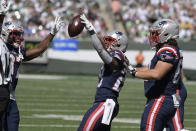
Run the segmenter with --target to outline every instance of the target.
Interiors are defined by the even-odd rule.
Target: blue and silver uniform
[[[117,101],[118,96],[121,89],[123,85],[125,80],[126,70],[124,65],[123,64],[125,60],[125,55],[121,52],[123,51],[117,50],[116,49],[109,52],[112,57],[117,60],[119,65],[116,70],[117,71],[113,72],[110,66],[111,65],[104,64],[99,75],[99,79],[97,88],[95,96],[95,101],[92,107],[86,112],[80,125],[78,129],[78,131],[89,130],[110,131],[111,125],[111,121],[117,116],[119,109],[119,105]],[[112,100],[115,103],[112,109],[106,110],[107,105],[110,106],[110,103],[107,103],[108,100]],[[103,118],[107,118],[103,116],[109,115],[111,113],[110,117],[111,118],[107,117],[110,124],[107,125],[102,123]]]
[[[173,67],[162,79],[158,81],[154,80],[149,80],[144,82],[144,84],[145,94],[147,98],[155,97],[159,97],[162,94],[168,95],[172,95],[176,93],[176,90],[179,85],[179,80],[181,76],[182,60],[183,59],[181,51],[177,48],[173,46],[167,46],[160,48],[156,53],[151,62],[149,66],[150,69],[154,69],[154,68],[159,60],[165,62],[170,63],[174,66]]]
[[[10,98],[11,100],[15,100],[15,89],[17,85],[19,74],[19,69],[21,62],[22,64],[23,57],[25,54],[25,49],[23,48],[22,47],[20,53],[18,53],[18,50],[14,49],[11,51],[10,52],[11,58],[13,61],[14,65],[12,76],[12,81],[11,85]]]
[[[20,122],[19,112],[15,97],[15,90],[17,85],[19,74],[19,69],[20,65],[22,62],[23,56],[25,56],[25,49],[23,48],[22,47],[20,51],[16,50],[18,49],[13,49],[13,47],[10,52],[10,57],[13,64],[12,73],[12,80],[10,90],[10,98],[11,100],[8,105],[7,109],[7,113],[5,114],[5,118],[3,122],[3,129],[7,131],[18,131],[19,127],[19,120]]]
[[[120,91],[123,86],[125,80],[126,70],[123,64],[125,60],[125,56],[122,51],[118,50],[115,49],[115,50],[110,51],[110,53],[119,63],[119,67],[118,65],[117,71],[113,72],[110,66],[111,65],[104,64],[101,69],[99,76],[99,81],[96,92],[95,98],[95,102],[98,102],[106,100],[108,98],[114,98],[116,100],[118,96]]]
[[[144,82],[145,94],[146,98],[147,96],[147,102],[142,116],[141,125],[141,131],[162,130],[168,121],[174,116],[177,109],[174,106],[174,100],[172,96],[174,93],[175,95],[177,90],[181,84],[181,78],[182,58],[183,60],[182,54],[179,48],[172,46],[168,45],[160,48],[156,53],[151,61],[150,65],[149,66],[150,69],[154,69],[158,61],[162,61],[164,62],[171,63],[173,66],[171,70],[160,80],[147,80]]]

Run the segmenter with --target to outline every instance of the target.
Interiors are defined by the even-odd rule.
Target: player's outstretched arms
[[[105,63],[111,65],[112,69],[116,70],[115,69],[117,68],[118,64],[118,63],[109,53],[104,47],[101,41],[100,42],[100,38],[99,37],[101,36],[97,36],[97,33],[94,27],[90,21],[88,20],[84,14],[83,14],[79,17],[81,18],[81,22],[84,24],[86,29],[91,36],[92,42],[93,45],[95,49],[103,61]]]
[[[0,5],[0,34],[1,32],[2,26],[4,19],[5,16],[9,8],[9,7],[6,1],[5,0],[1,0]]]
[[[65,23],[61,20],[61,17],[56,17],[53,27],[52,26],[51,31],[46,37],[36,48],[29,50],[26,51],[26,55],[24,57],[24,61],[28,61],[33,59],[41,55],[47,48],[49,44],[53,39],[62,26],[64,26]]]
[[[160,80],[172,69],[173,65],[170,63],[165,62],[161,61],[158,61],[158,62],[155,67],[156,68],[145,71],[136,71],[135,73],[135,77],[147,80]]]

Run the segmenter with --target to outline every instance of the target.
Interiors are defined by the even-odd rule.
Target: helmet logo
[[[169,24],[174,24],[174,23],[168,20],[169,21],[161,21],[159,24],[159,26],[162,26],[168,23]]]
[[[166,23],[167,25],[167,21],[162,21],[158,24],[161,26],[165,25]]]
[[[3,25],[8,26],[12,24],[13,23],[9,22],[5,22],[5,24]]]
[[[117,31],[115,33],[120,35],[124,35],[122,34],[124,33]]]

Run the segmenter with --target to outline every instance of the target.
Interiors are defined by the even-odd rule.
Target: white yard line
[[[38,119],[36,118],[45,119],[60,119],[64,120],[77,121],[81,121],[83,117],[82,115],[65,115],[49,114],[43,114],[45,115],[39,114],[34,114],[31,116],[22,116],[22,118],[31,119]],[[136,118],[115,118],[113,121],[113,122],[118,123],[123,123],[136,124],[140,124],[140,119]],[[35,127],[42,127],[42,126],[44,127],[45,125],[34,125],[36,126],[32,125],[26,124],[22,124],[19,126]],[[70,127],[66,125],[50,125],[49,128],[50,126],[53,127]],[[185,119],[185,121],[196,122],[195,120],[189,119]],[[138,128],[140,127],[136,127],[128,126],[125,128]],[[185,127],[188,129],[194,129],[192,130],[196,129],[195,127],[191,128],[193,127]],[[123,128],[120,126],[113,127],[113,126],[111,127],[116,128]]]
[[[52,80],[56,80],[67,79],[71,76],[66,75],[62,76],[63,75],[47,75],[33,74],[34,75],[28,74],[20,74],[19,77],[19,79],[39,79]],[[143,82],[143,80],[135,78],[133,79],[128,76],[126,80],[126,82]],[[196,81],[188,81],[184,82],[185,84],[186,85],[196,85]],[[89,77],[85,79],[85,77],[82,79],[86,80],[90,80],[93,79],[93,80],[97,78],[91,77]],[[73,77],[72,75],[71,77]]]
[[[58,124],[53,125],[49,124],[51,125],[37,124],[21,124],[18,126],[23,127],[34,127],[38,128],[42,127],[46,127],[50,128],[48,127],[53,128],[51,127],[56,128],[75,128],[79,126],[77,125],[66,125],[68,124],[64,125],[56,125]]]
[[[46,127],[51,128],[76,128],[79,126],[77,125],[66,125],[68,124],[64,125],[60,125],[58,124],[59,125],[54,124],[56,125],[53,125],[49,124],[51,125],[47,124],[49,125],[43,124],[22,124],[18,125],[21,127],[25,127],[29,128],[27,127],[40,128],[48,128]],[[138,129],[141,127],[137,126],[127,126],[121,125],[123,126],[112,126],[112,128],[123,129]],[[196,127],[187,127],[185,128],[190,130],[192,130],[190,131],[196,130]]]
[[[31,116],[21,116],[24,118],[40,118],[55,119],[59,119],[68,120],[77,121],[81,121],[83,117],[83,115],[65,115],[49,114],[43,114],[45,115],[38,114],[34,114]],[[129,123],[136,124],[140,124],[140,119],[128,118],[116,118],[112,121],[114,122],[121,123]]]
[[[20,111],[29,112],[70,112],[68,113],[72,112],[71,113],[75,112],[78,113],[83,113],[87,111],[85,110],[73,110],[61,109],[55,110],[57,109],[49,109],[51,110],[47,109],[22,109],[21,107]],[[125,110],[123,111],[119,111],[119,113],[126,114],[142,114],[143,111],[128,111],[130,110],[126,111]],[[185,112],[186,115],[196,115],[196,112],[192,111],[190,112]],[[46,104],[48,108],[48,106],[50,105]],[[56,107],[58,106],[54,105],[52,105]],[[39,104],[40,107],[42,104]],[[74,105],[78,107],[80,106]],[[91,106],[87,105],[85,106],[89,106],[89,107]],[[69,106],[68,103],[67,106]],[[65,106],[64,104],[63,108]],[[33,105],[32,103],[31,105]],[[62,107],[61,105],[60,107]],[[190,120],[192,120],[191,118]],[[196,123],[196,120],[195,121]]]
[[[66,112],[64,113],[69,112],[69,113],[72,112],[77,112],[82,113],[87,111],[85,110],[73,110],[59,109],[58,110],[54,109],[22,109],[21,107],[20,111],[23,112]],[[135,111],[134,112],[128,111],[120,111],[120,113],[130,113],[137,114],[137,113],[141,114],[143,112]]]
[[[93,102],[93,98],[92,101],[89,102],[89,100],[83,99],[71,99],[63,100],[62,98],[60,99],[45,99],[31,98],[33,99],[29,98],[25,98],[25,99],[20,98],[20,99],[17,100],[21,102],[24,103],[22,102],[26,103],[30,103],[32,102],[43,103],[41,102],[48,103],[56,102],[60,103],[68,103],[69,105],[73,103],[73,104],[76,103],[80,103],[78,102],[83,103],[87,103],[85,104],[91,103]],[[138,103],[134,101],[129,101],[131,100],[131,98],[129,98],[130,100],[124,101],[121,103],[122,105],[125,104],[139,104],[135,106],[138,106],[140,104],[141,106],[145,106],[145,103],[143,102],[138,102]],[[133,100],[144,100],[142,99],[132,99]],[[128,106],[130,105],[125,105]],[[58,103],[54,103],[56,104]]]
[[[51,75],[33,75],[27,74],[29,75],[24,74],[20,74],[19,77],[19,79],[39,79],[52,80],[66,79],[67,79],[67,76],[63,76]]]
[[[76,128],[80,125],[66,125],[68,124],[64,125],[58,125],[60,124],[56,125],[51,125],[50,123],[50,125],[36,124],[20,124],[20,127],[31,127],[38,128],[42,127],[46,128],[44,127],[57,128]],[[123,129],[130,129],[128,128],[133,129],[137,129],[141,127],[137,126],[112,126],[112,128],[115,128],[120,129],[118,128]]]

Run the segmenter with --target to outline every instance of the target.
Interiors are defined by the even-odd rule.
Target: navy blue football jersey
[[[14,68],[12,70],[12,79],[10,91],[10,99],[15,100],[15,89],[18,81],[19,73],[19,69],[20,65],[22,62],[23,56],[25,56],[26,50],[23,48],[22,47],[20,52],[22,53],[18,53],[18,50],[14,49],[11,51],[10,52],[11,57],[13,61],[14,66],[13,66]]]
[[[123,64],[125,60],[125,56],[123,52],[115,49],[115,50],[110,51],[110,54],[118,61],[119,65],[116,71],[114,73],[112,70],[110,66],[111,65],[105,64],[103,65],[100,72],[99,77],[98,85],[97,88],[95,97],[95,101],[103,101],[107,99],[108,98],[117,98],[121,89],[123,86],[125,80],[126,72],[125,66]]]
[[[144,83],[145,93],[146,97],[157,97],[161,95],[161,94],[170,95],[175,94],[180,82],[179,81],[181,77],[182,60],[183,60],[182,52],[179,48],[172,46],[167,45],[159,49],[155,54],[149,66],[149,69],[154,69],[158,61],[161,61],[173,64],[173,68],[160,80],[159,81],[155,80],[145,80]]]

